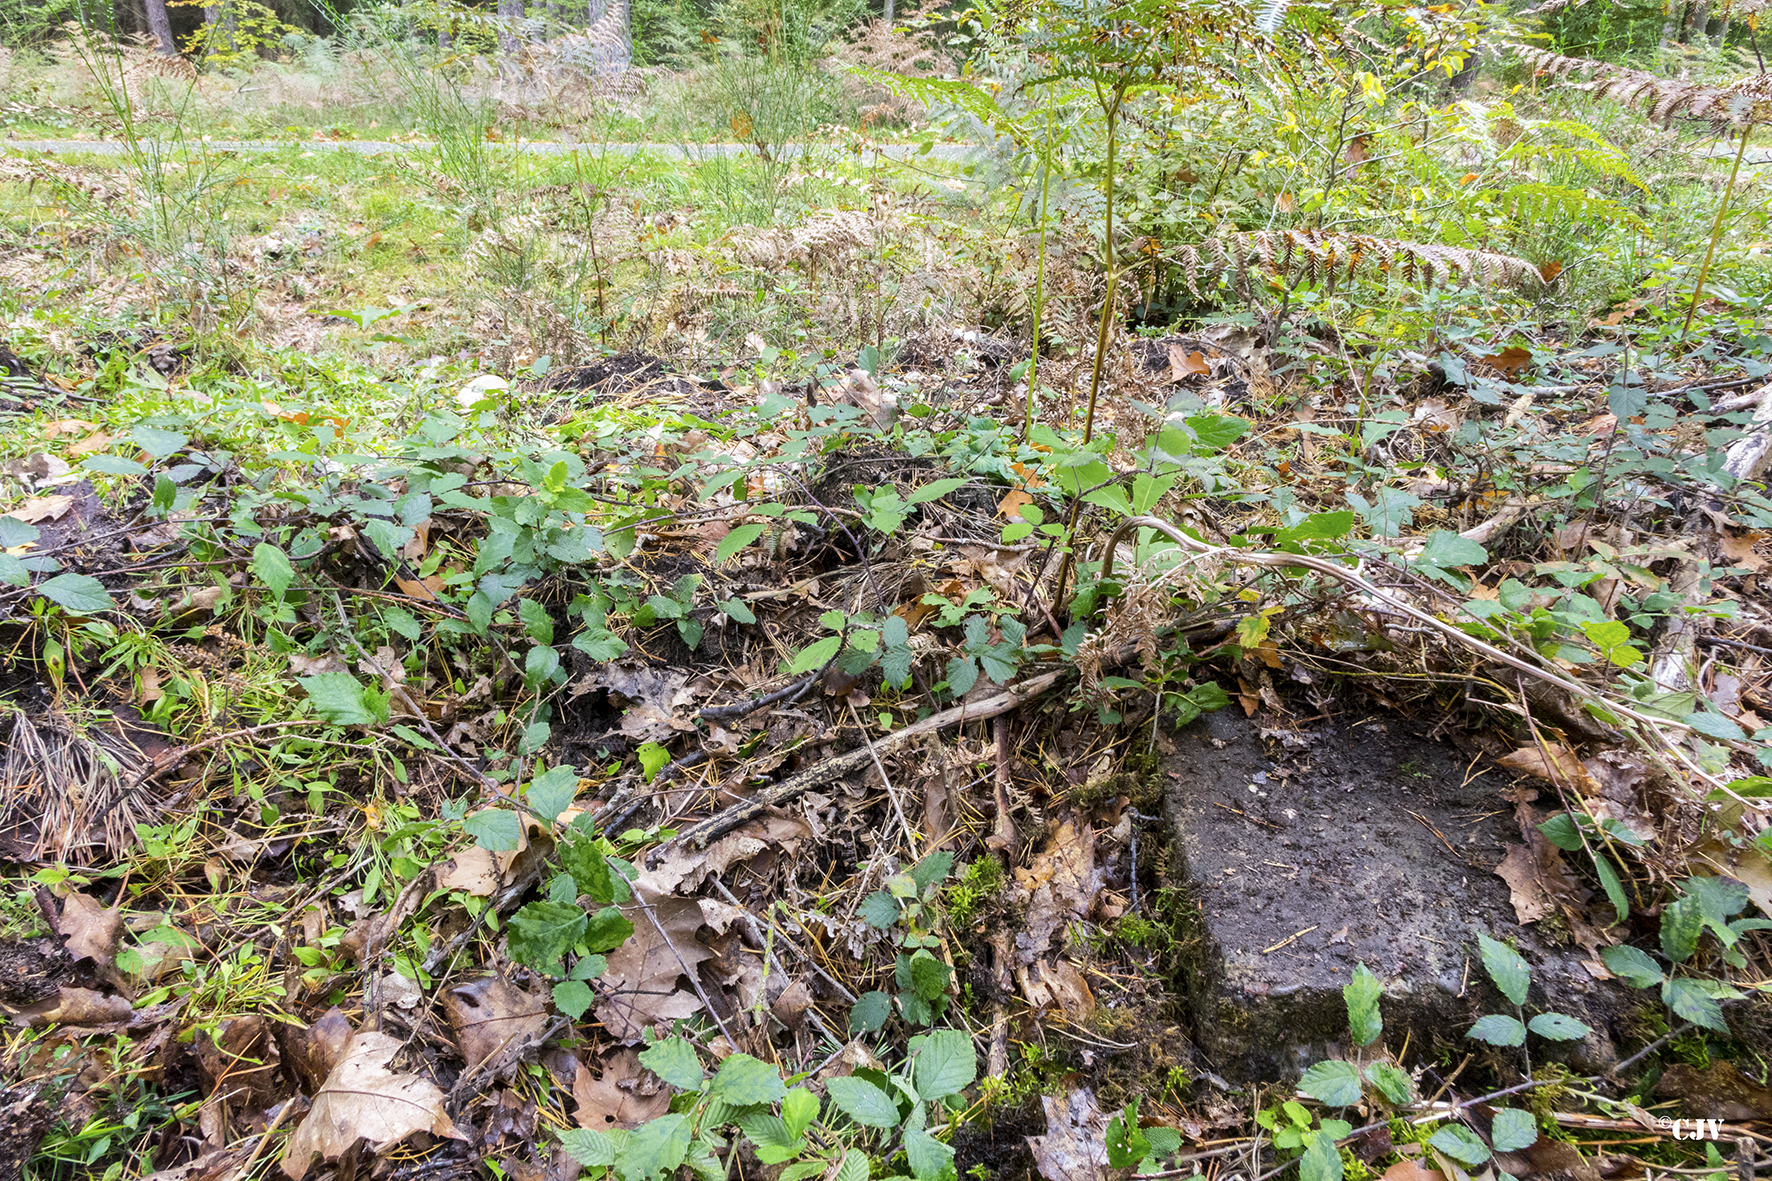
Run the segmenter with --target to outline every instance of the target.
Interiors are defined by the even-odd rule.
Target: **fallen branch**
[[[893,732],[884,737],[828,759],[777,784],[752,799],[734,805],[682,832],[668,844],[687,843],[699,848],[807,792],[870,764],[878,755],[897,748],[913,738],[967,722],[990,719],[1010,711],[1048,691],[1071,670],[1063,669],[1033,677],[984,700],[961,704]]]

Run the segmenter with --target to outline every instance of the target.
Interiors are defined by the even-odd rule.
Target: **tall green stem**
[[[1683,342],[1691,326],[1704,286],[1736,182],[1739,168],[1747,146],[1750,128],[1744,128],[1741,135],[1741,143],[1734,161],[1729,179],[1720,203],[1689,307],[1682,328],[1681,338]]]
[[[1052,155],[1052,113],[1049,105],[1046,110],[1045,142],[1042,157],[1042,168],[1036,286],[1034,295],[1031,355],[1026,376],[1027,389],[1022,440],[1024,444],[1029,441],[1033,416],[1043,314],[1049,184]]]
[[[1089,399],[1087,405],[1083,441],[1085,447],[1092,440],[1093,423],[1110,332],[1118,277],[1114,233],[1114,218],[1117,115],[1125,93],[1123,86],[1115,90],[1111,101],[1103,96],[1098,84],[1097,94],[1106,115],[1107,141],[1105,192],[1106,201],[1104,245],[1104,263],[1106,274],[1106,286],[1093,361]],[[1072,562],[1072,552],[1067,549],[1061,563],[1052,603],[1055,610],[1061,606]],[[1073,500],[1066,518],[1064,535],[1067,539],[1073,535],[1082,502],[1080,496]]]

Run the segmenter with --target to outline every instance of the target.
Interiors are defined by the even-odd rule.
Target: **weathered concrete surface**
[[[1275,733],[1231,707],[1200,719],[1175,735],[1162,762],[1167,817],[1199,917],[1192,978],[1181,983],[1190,997],[1200,1043],[1221,1075],[1238,1080],[1283,1078],[1341,1049],[1348,1036],[1342,989],[1360,962],[1385,981],[1385,1041],[1395,1051],[1409,1030],[1412,1059],[1438,1042],[1476,1048],[1463,1034],[1485,1012],[1513,1012],[1483,972],[1476,933],[1516,945],[1534,970],[1527,1015],[1553,1008],[1594,1025],[1597,1035],[1570,1047],[1529,1038],[1533,1059],[1567,1054],[1575,1065],[1600,1065],[1614,1057],[1608,1026],[1633,1003],[1616,984],[1601,985],[1581,963],[1586,954],[1516,922],[1505,883],[1491,872],[1520,835],[1498,773],[1480,774],[1452,747],[1418,737],[1396,718]]]

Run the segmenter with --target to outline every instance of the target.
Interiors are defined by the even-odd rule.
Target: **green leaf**
[[[616,1150],[614,1139],[604,1133],[585,1129],[566,1129],[559,1133],[560,1142],[570,1156],[580,1164],[588,1168],[606,1167],[615,1164]]]
[[[573,1021],[579,1020],[594,1002],[594,993],[585,982],[574,980],[566,980],[555,984],[552,991],[553,1003],[558,1011]]]
[[[1184,420],[1197,436],[1196,450],[1203,454],[1209,454],[1223,450],[1242,437],[1250,427],[1247,421],[1236,417],[1209,414],[1189,417]]]
[[[1582,838],[1576,822],[1568,812],[1561,812],[1538,826],[1540,831],[1553,845],[1564,851],[1573,851],[1582,848]]]
[[[1485,969],[1500,991],[1515,1005],[1523,1005],[1527,998],[1530,981],[1530,970],[1524,959],[1511,948],[1479,932],[1477,936]]]
[[[898,921],[901,912],[897,902],[890,893],[882,890],[874,892],[865,898],[858,909],[860,916],[872,927],[883,930],[888,928]]]
[[[704,1072],[696,1051],[688,1041],[678,1036],[659,1041],[639,1054],[641,1064],[651,1070],[666,1082],[683,1090],[698,1090],[703,1082]]]
[[[649,742],[642,745],[637,752],[641,764],[644,780],[650,782],[670,761],[669,751],[659,743]]]
[[[1496,1046],[1513,1047],[1523,1045],[1527,1029],[1515,1017],[1499,1014],[1490,1014],[1479,1019],[1467,1033],[1468,1037]]]
[[[521,842],[521,825],[516,813],[505,809],[487,808],[465,817],[463,828],[469,835],[474,837],[478,846],[489,851],[512,851],[517,849]]]
[[[1345,537],[1352,529],[1357,516],[1351,511],[1341,511],[1314,513],[1307,516],[1296,525],[1281,531],[1280,537],[1287,540],[1329,540]]]
[[[1299,1163],[1300,1181],[1341,1181],[1343,1174],[1342,1158],[1332,1139],[1320,1134],[1311,1138]]]
[[[1659,966],[1648,954],[1637,948],[1627,945],[1616,945],[1602,949],[1599,956],[1606,968],[1635,988],[1644,989],[1661,984],[1665,977]]]
[[[924,1000],[932,1002],[945,994],[953,972],[945,962],[924,950],[920,950],[910,958],[910,974],[913,991]]]
[[[107,454],[91,455],[82,462],[81,467],[85,470],[102,474],[135,476],[145,474],[148,469],[142,464],[135,460]]]
[[[1679,884],[1682,892],[1695,898],[1706,922],[1716,928],[1726,926],[1730,918],[1746,909],[1751,899],[1749,889],[1741,882],[1721,877],[1692,877]]]
[[[870,1172],[868,1159],[865,1153],[857,1149],[851,1148],[845,1151],[833,1181],[869,1181]],[[821,1162],[820,1171],[823,1167]]]
[[[1530,1032],[1554,1041],[1569,1041],[1578,1040],[1586,1036],[1591,1032],[1591,1028],[1577,1019],[1568,1015],[1556,1012],[1547,1012],[1533,1017],[1528,1024]]]
[[[964,486],[970,482],[966,477],[940,479],[921,486],[911,493],[905,503],[915,505],[939,499]]]
[[[139,448],[157,460],[166,458],[184,447],[189,437],[178,432],[138,425],[132,429],[131,438]]]
[[[1343,1060],[1328,1060],[1315,1064],[1305,1071],[1298,1084],[1298,1089],[1330,1107],[1347,1107],[1359,1102],[1361,1092],[1361,1081],[1358,1069],[1350,1062]]]
[[[849,1025],[852,1032],[876,1032],[882,1028],[891,1015],[891,998],[884,992],[876,990],[862,994],[850,1010]]]
[[[290,561],[281,549],[261,541],[253,549],[252,566],[256,575],[273,593],[278,599],[282,599],[294,581],[295,571]]]
[[[1688,894],[1665,906],[1661,917],[1660,940],[1663,952],[1673,963],[1683,963],[1695,953],[1703,927],[1703,914],[1697,898]]]
[[[1491,1128],[1491,1139],[1496,1152],[1513,1152],[1528,1148],[1538,1140],[1539,1134],[1535,1120],[1531,1113],[1518,1109],[1505,1108],[1496,1110]]]
[[[37,585],[35,589],[39,594],[71,613],[85,615],[114,610],[116,606],[109,592],[96,578],[84,574],[64,573],[55,576]]]
[[[1413,1085],[1410,1075],[1392,1063],[1382,1062],[1365,1067],[1364,1078],[1387,1100],[1394,1105],[1403,1106],[1413,1099]]]
[[[953,1172],[954,1149],[920,1129],[910,1129],[905,1133],[903,1145],[907,1160],[917,1181],[927,1181]]]
[[[801,1147],[798,1136],[790,1133],[781,1117],[766,1111],[757,1111],[739,1116],[735,1121],[741,1130],[757,1149],[759,1158],[766,1164],[780,1164],[798,1155]]]
[[[709,1091],[710,1096],[721,1099],[734,1106],[747,1106],[773,1103],[785,1097],[786,1087],[776,1068],[748,1054],[732,1053],[720,1064]]]
[[[970,1037],[960,1031],[939,1030],[909,1039],[908,1049],[913,1059],[913,1080],[918,1096],[925,1100],[934,1100],[957,1094],[974,1081],[977,1073],[976,1054]]]
[[[1452,1124],[1441,1128],[1427,1141],[1431,1146],[1448,1156],[1468,1166],[1479,1165],[1490,1158],[1490,1149],[1469,1130],[1460,1125]]]
[[[1364,964],[1360,962],[1354,971],[1351,982],[1342,989],[1348,1014],[1350,1031],[1356,1046],[1366,1046],[1376,1041],[1382,1033],[1383,1023],[1379,1005],[1384,986]]]
[[[817,1117],[820,1109],[820,1099],[805,1087],[795,1087],[787,1092],[782,1101],[781,1118],[789,1134],[797,1140]]]
[[[564,842],[561,852],[561,866],[572,878],[579,893],[589,896],[599,903],[614,902],[614,886],[607,859],[597,841],[589,838],[578,837]]]
[[[634,932],[633,923],[615,906],[606,906],[589,916],[582,941],[589,952],[610,952],[621,946]]]
[[[715,559],[716,565],[723,564],[763,534],[768,527],[766,523],[751,523],[738,526],[732,529],[721,539],[716,548]]]
[[[1481,544],[1464,538],[1452,531],[1438,530],[1431,534],[1422,552],[1421,558],[1428,563],[1440,567],[1472,566],[1486,564],[1489,556]]]
[[[1621,922],[1628,918],[1630,913],[1629,902],[1621,881],[1608,855],[1602,852],[1596,851],[1594,857],[1595,870],[1603,889],[1612,905],[1617,921]]]
[[[632,1132],[617,1157],[616,1170],[623,1181],[642,1181],[673,1171],[684,1162],[693,1139],[693,1125],[686,1114],[672,1113],[655,1118]]]
[[[321,718],[328,722],[339,725],[372,725],[376,720],[366,701],[364,687],[348,672],[336,671],[298,679]]]
[[[802,673],[822,666],[834,657],[842,646],[842,636],[833,634],[816,641],[798,653],[790,663],[786,671],[790,675]]]
[[[512,959],[525,966],[548,975],[564,975],[563,957],[580,942],[587,924],[587,915],[577,905],[546,900],[538,900],[527,904],[514,915],[510,923],[508,949]]]
[[[578,778],[574,766],[566,764],[554,767],[534,778],[527,789],[526,798],[530,810],[545,821],[554,822],[571,804],[576,795]]]
[[[1663,983],[1662,994],[1664,1003],[1678,1016],[1702,1028],[1726,1035],[1730,1033],[1723,1016],[1720,1004],[1698,981],[1684,977],[1668,979]]]
[[[1694,731],[1716,739],[1728,741],[1743,741],[1747,737],[1738,724],[1719,713],[1705,712],[1695,712],[1684,719]]]
[[[1138,1104],[1135,1098],[1126,1108],[1114,1114],[1106,1127],[1105,1144],[1110,1166],[1117,1169],[1128,1169],[1142,1161],[1149,1151],[1151,1144],[1138,1125]]]
[[[748,625],[756,623],[756,615],[741,599],[734,598],[719,604],[719,609],[730,618],[739,623]]]
[[[853,1076],[838,1076],[827,1081],[827,1093],[832,1102],[853,1120],[867,1127],[896,1128],[900,1120],[897,1104],[886,1093],[870,1082]]]
[[[952,870],[954,856],[951,852],[941,851],[923,857],[907,871],[916,884],[919,894],[926,894],[932,886],[944,880]]]

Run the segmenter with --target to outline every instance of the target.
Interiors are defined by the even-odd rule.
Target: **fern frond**
[[[1592,195],[1581,189],[1537,182],[1524,182],[1511,186],[1500,194],[1500,202],[1519,220],[1542,220],[1554,213],[1597,221],[1614,221],[1647,231],[1648,227],[1642,218],[1620,203],[1610,198]]]
[[[1256,19],[1256,29],[1270,35],[1277,31],[1290,6],[1290,0],[1264,0],[1261,10]]]
[[[1481,283],[1531,290],[1541,289],[1545,282],[1536,266],[1521,258],[1481,250],[1352,234],[1289,229],[1242,233],[1177,248],[1169,253],[1195,297],[1203,297],[1198,280],[1225,280],[1232,289],[1246,296],[1251,292],[1250,271],[1259,270],[1281,279],[1295,274],[1314,282],[1345,276],[1351,278],[1364,271],[1397,276],[1410,285],[1431,288],[1436,282]]]
[[[1540,75],[1630,107],[1646,102],[1650,118],[1663,124],[1678,116],[1707,120],[1715,126],[1739,131],[1752,126],[1772,124],[1772,74],[1760,74],[1723,86],[1668,79],[1649,73],[1585,59],[1574,58],[1526,46],[1512,45],[1511,49]],[[1577,75],[1589,76],[1578,82]]]

